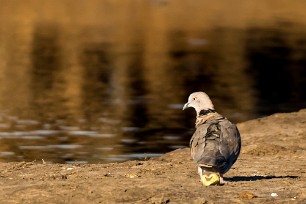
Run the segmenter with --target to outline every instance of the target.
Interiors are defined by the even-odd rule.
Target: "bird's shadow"
[[[271,176],[267,175],[269,176],[237,176],[225,178],[224,176],[224,180],[227,181],[233,182],[246,181],[253,181],[262,180],[277,179],[286,178],[293,179],[300,178],[297,176],[293,176],[289,175],[283,176]]]

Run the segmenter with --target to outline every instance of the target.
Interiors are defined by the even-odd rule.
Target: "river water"
[[[181,147],[187,147],[192,134],[195,117],[193,110],[181,111],[182,107],[190,93],[194,91],[205,91],[211,98],[217,111],[236,123],[280,112],[296,111],[306,107],[306,3],[302,1],[245,1],[231,0],[214,2],[210,1],[131,0],[121,1],[106,0],[102,1],[58,0],[49,1],[31,0],[2,0],[0,12],[0,161],[43,161],[51,163],[101,163],[150,158]]]

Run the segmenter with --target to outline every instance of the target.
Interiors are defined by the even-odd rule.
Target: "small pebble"
[[[244,192],[239,194],[239,198],[242,198],[251,199],[258,197],[252,193],[248,192]]]
[[[276,193],[271,193],[272,198],[273,197],[277,197],[279,195]]]

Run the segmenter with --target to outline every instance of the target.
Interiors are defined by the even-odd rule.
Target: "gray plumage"
[[[216,112],[212,103],[208,95],[203,92],[195,92],[190,95],[187,102],[184,106],[183,110],[189,107],[193,107],[196,111],[197,115],[196,120],[196,129],[190,141],[191,155],[194,161],[198,166],[198,171],[201,177],[205,171],[218,173],[222,182],[223,176],[232,166],[236,161],[239,155],[241,146],[241,140],[239,132],[235,124],[232,123],[226,118]]]

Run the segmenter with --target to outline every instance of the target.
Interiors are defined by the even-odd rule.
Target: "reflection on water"
[[[306,92],[302,90],[306,84],[306,34],[304,12],[303,6],[296,3],[286,3],[270,6],[265,1],[257,2],[257,6],[243,3],[236,7],[228,6],[233,4],[234,0],[226,2],[166,1],[135,1],[131,0],[118,3],[111,1],[97,1],[75,4],[71,0],[59,1],[48,1],[43,5],[37,0],[31,0],[25,4],[21,1],[5,1],[0,14],[0,146],[0,161],[24,161],[43,160],[47,162],[70,163],[91,163],[121,161],[132,159],[144,159],[160,155],[171,150],[187,146],[193,130],[194,114],[192,110],[182,112],[182,106],[191,92],[201,90],[206,91],[211,97],[217,110],[235,122],[239,122],[277,112],[295,111],[305,107]]]

